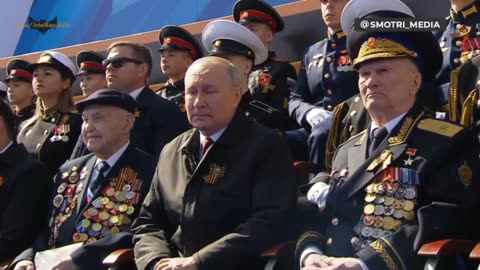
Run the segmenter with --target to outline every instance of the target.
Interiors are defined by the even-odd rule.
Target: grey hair
[[[198,65],[204,67],[207,65],[216,64],[217,64],[221,65],[224,69],[226,74],[230,80],[230,81],[234,87],[238,87],[240,86],[242,82],[242,78],[240,73],[234,65],[234,64],[229,61],[229,60],[216,56],[205,56],[194,61],[187,71],[188,74],[188,70],[193,70],[194,67]]]

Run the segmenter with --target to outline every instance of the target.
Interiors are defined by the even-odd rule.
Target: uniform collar
[[[476,1],[466,6],[456,13],[452,8],[450,11],[450,16],[452,20],[457,22],[461,22],[465,21],[468,17],[479,12],[480,10],[480,1]]]
[[[341,31],[339,31],[332,33],[329,31],[328,32],[328,39],[329,39],[333,41],[337,41],[341,39],[346,37],[345,33],[344,32],[340,30]]]
[[[176,80],[178,81],[172,82],[172,81],[170,78],[166,83],[165,87],[172,86],[178,89],[183,89],[185,88],[184,83],[184,79]]]

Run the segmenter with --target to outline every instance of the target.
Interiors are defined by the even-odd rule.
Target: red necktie
[[[202,157],[204,156],[208,149],[213,143],[213,140],[209,137],[208,137],[204,139],[202,143]]]

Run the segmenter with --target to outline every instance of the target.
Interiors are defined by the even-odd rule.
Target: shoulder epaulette
[[[452,137],[465,128],[462,127],[462,126],[452,123],[440,120],[428,118],[420,121],[417,126],[419,129],[427,131],[445,136],[450,137]]]

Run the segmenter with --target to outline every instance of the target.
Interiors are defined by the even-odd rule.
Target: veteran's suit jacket
[[[33,260],[36,251],[73,244],[76,233],[82,242],[86,241],[90,242],[82,246],[71,255],[75,263],[82,269],[102,269],[101,262],[107,255],[117,249],[131,247],[132,236],[129,232],[132,223],[116,226],[119,230],[126,233],[112,234],[104,237],[103,233],[94,237],[88,236],[88,240],[80,238],[78,226],[85,219],[89,219],[92,225],[96,222],[101,223],[102,227],[112,232],[115,225],[109,222],[111,219],[97,221],[93,218],[89,218],[89,209],[96,208],[99,212],[106,211],[111,217],[122,214],[127,215],[131,222],[138,214],[142,203],[148,191],[155,168],[155,161],[150,155],[134,147],[130,144],[112,168],[108,172],[106,178],[111,182],[102,184],[100,191],[95,194],[90,203],[86,203],[87,188],[91,173],[94,168],[96,157],[92,154],[65,163],[56,175],[54,189],[52,195],[52,202],[50,206],[52,215],[49,226],[43,233],[38,236],[32,247],[16,257],[15,262],[24,259]],[[109,185],[120,191],[127,184],[131,185],[131,190],[135,192],[135,199],[120,203],[115,202],[115,206],[123,204],[133,207],[132,212],[114,212],[117,206],[110,210],[94,206],[94,201],[107,197],[113,202],[112,196],[106,195]],[[129,183],[125,180],[136,173],[138,175],[130,179],[142,181]],[[58,226],[58,235],[54,228],[63,217],[67,217],[65,221]],[[55,200],[62,196],[64,204],[57,206]],[[75,181],[71,181],[72,175],[76,172]],[[111,184],[114,180],[118,184],[117,188]],[[62,188],[58,188],[64,183],[68,183]],[[84,233],[89,234],[90,227]],[[128,173],[125,169],[131,169]],[[65,209],[71,207],[70,211]],[[89,241],[99,239],[92,242]]]
[[[135,114],[135,122],[130,134],[130,143],[134,146],[150,154],[157,160],[164,145],[189,128],[189,125],[184,113],[180,112],[179,108],[173,101],[169,101],[155,94],[147,85],[141,92],[136,101],[137,111]],[[74,159],[89,153],[81,137],[80,137],[71,155],[70,159]]]
[[[228,126],[222,135],[209,149],[202,159],[199,158],[200,146],[199,131],[193,129],[182,134],[165,147],[161,155],[151,187],[138,218],[133,224],[136,262],[139,269],[148,269],[161,258],[182,256],[195,256],[199,270],[228,269],[255,269],[251,266],[262,250],[286,240],[289,213],[296,201],[295,174],[288,149],[280,135],[238,114]]]
[[[335,106],[352,96],[358,93],[358,72],[354,70],[346,48],[346,38],[342,31],[336,33],[331,37],[318,42],[310,46],[306,51],[304,55],[296,84],[291,93],[288,109],[291,117],[295,119],[305,129],[310,130],[310,126],[306,120],[306,114],[312,109],[317,107],[332,111]]]
[[[46,165],[31,157],[23,146],[13,142],[5,152],[0,155],[0,261],[9,258],[13,258],[31,245],[34,240],[36,235],[40,230],[48,222],[48,209],[51,187],[52,189],[53,180],[48,171]]]
[[[340,147],[333,161],[330,186],[330,192],[317,220],[317,228],[303,234],[298,241],[296,253],[298,257],[307,246],[318,247],[326,256],[359,257],[371,269],[422,269],[422,258],[414,254],[423,243],[445,237],[461,237],[464,232],[470,240],[474,235],[467,225],[476,223],[472,219],[478,206],[479,182],[479,150],[478,143],[471,132],[458,125],[428,117],[420,110],[412,109],[374,152],[367,159],[367,133],[363,132],[352,138]],[[410,182],[417,193],[408,209],[402,210],[403,204],[407,199],[405,192],[397,194],[398,189],[393,189],[400,200],[399,211],[411,210],[408,220],[395,218],[395,229],[388,231],[394,223],[389,224],[388,228],[381,223],[370,226],[367,236],[372,234],[373,229],[380,228],[377,238],[364,237],[366,224],[360,222],[367,213],[383,220],[388,216],[391,222],[392,212],[386,214],[386,207],[378,209],[368,209],[366,200],[371,201],[366,195],[369,188],[375,187],[374,182],[386,180],[386,173],[390,171],[399,172],[393,179],[401,178]],[[371,243],[362,241],[370,239]],[[385,190],[381,196],[386,196]],[[376,205],[377,201],[370,203]]]

